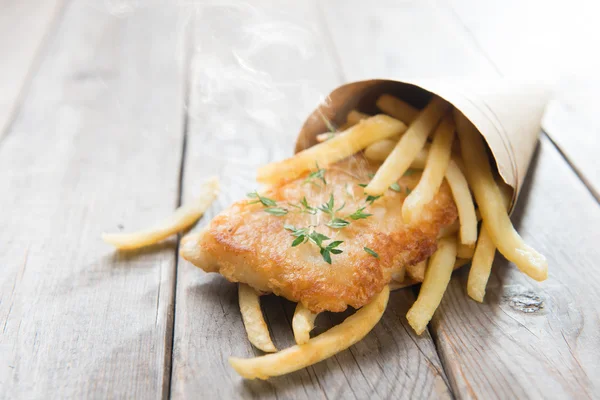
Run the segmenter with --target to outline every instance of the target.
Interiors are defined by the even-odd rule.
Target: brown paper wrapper
[[[325,102],[308,117],[299,133],[295,150],[297,152],[316,144],[316,135],[327,131],[322,115],[338,125],[343,124],[349,111],[353,109],[372,114],[381,112],[375,106],[376,99],[383,93],[391,94],[419,108],[423,108],[434,94],[441,97],[450,103],[468,119],[484,137],[499,173],[504,182],[513,188],[513,195],[510,207],[511,212],[527,172],[540,131],[543,112],[550,94],[547,86],[542,84],[533,84],[501,79],[493,81],[480,81],[421,80],[405,81],[386,79],[377,79],[350,83],[339,87],[329,94]]]

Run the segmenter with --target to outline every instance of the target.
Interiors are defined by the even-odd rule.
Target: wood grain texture
[[[494,266],[494,274],[489,286],[485,304],[480,305],[467,298],[466,291],[467,269],[456,273],[430,328],[456,397],[463,398],[566,398],[592,397],[598,390],[599,357],[598,314],[593,305],[599,296],[592,269],[598,257],[596,243],[600,235],[598,228],[599,207],[549,141],[545,139],[539,149],[514,218],[525,239],[549,258],[550,280],[540,284],[531,281],[498,257]],[[353,79],[371,76],[409,76],[414,74],[413,68],[421,68],[422,75],[431,76],[460,75],[493,77],[501,74],[485,51],[464,28],[459,18],[438,2],[383,2],[376,8],[358,2],[328,3],[325,10],[344,71]],[[406,46],[400,38],[418,37],[423,46]],[[488,20],[478,20],[479,25],[496,24],[497,13],[491,13]],[[492,32],[500,42],[504,31],[497,26]],[[434,63],[422,61],[431,55],[444,55]],[[361,62],[357,62],[356,52],[348,42],[358,44]],[[489,4],[479,3],[475,9],[485,8]],[[397,59],[389,65],[381,60]],[[562,122],[562,127],[567,128],[570,122]],[[447,43],[451,31],[452,43]],[[506,18],[501,24],[510,25]]]
[[[585,79],[575,78],[562,82],[558,94],[549,105],[544,119],[543,126],[546,132],[598,201],[600,202],[600,163],[598,159],[600,152],[600,122],[597,117],[597,94],[600,90],[600,79],[594,78]]]
[[[46,41],[57,21],[64,2],[60,0],[23,0],[19,1],[7,0],[0,0],[0,54],[2,54],[2,67],[0,75],[0,141],[4,135],[18,108],[27,86],[31,79],[31,73],[37,69],[39,56]]]
[[[204,225],[217,212],[255,188],[255,172],[259,165],[291,155],[297,133],[304,118],[328,92],[340,83],[339,72],[315,2],[286,3],[285,10],[272,0],[251,3],[237,3],[220,6],[198,6],[194,9],[195,53],[192,62],[188,132],[183,183],[184,199],[193,198],[195,186],[206,177],[216,174],[221,177],[223,190],[219,200],[199,225]],[[450,393],[431,339],[427,334],[420,338],[410,332],[406,321],[401,319],[414,299],[410,291],[393,293],[384,317],[371,334],[352,348],[314,366],[289,375],[264,381],[243,381],[229,365],[227,359],[230,355],[251,357],[260,354],[247,340],[237,304],[236,286],[213,274],[206,274],[180,258],[178,269],[173,368],[171,392],[173,398],[326,398],[450,398]],[[276,348],[282,349],[294,344],[291,321],[295,304],[274,296],[266,296],[261,300]],[[316,333],[323,332],[349,314],[324,314],[317,318]]]
[[[321,3],[334,44],[339,56],[341,66],[347,81],[389,77],[407,78],[444,77],[484,77],[495,76],[494,71],[490,71],[488,60],[476,49],[471,44],[471,40],[465,37],[461,28],[455,23],[449,23],[447,13],[429,1],[404,1],[388,0],[378,1],[377,6],[357,0],[335,0]],[[470,62],[466,67],[462,59],[466,56]]]
[[[479,304],[469,299],[466,294],[467,270],[457,273],[433,321],[433,332],[456,393],[469,398],[595,398],[600,387],[600,315],[595,304],[600,295],[600,280],[595,270],[600,254],[597,244],[599,236],[600,208],[582,183],[563,160],[548,139],[543,138],[513,217],[516,227],[527,242],[547,256],[550,267],[549,279],[541,283],[534,282],[518,271],[514,265],[497,255],[484,304]]]
[[[175,52],[180,37],[176,8],[142,8],[128,14],[115,15],[92,2],[70,2],[58,30],[51,41],[16,120],[0,146],[0,266],[0,398],[160,398],[168,388],[173,299],[175,244],[173,240],[147,250],[118,254],[100,240],[100,232],[145,227],[158,217],[170,214],[178,202],[178,179],[182,141],[183,74]]]
[[[558,0],[533,0],[525,2],[514,0],[495,3],[475,2],[468,0],[444,0],[438,2],[441,8],[448,11],[455,19],[472,42],[490,61],[499,74],[507,76],[524,76],[531,80],[543,79],[555,83],[555,93],[548,107],[543,123],[544,129],[600,202],[600,165],[597,161],[597,156],[600,152],[600,142],[597,138],[600,126],[596,117],[596,97],[600,84],[597,72],[600,68],[600,52],[591,50],[600,48],[600,36],[597,25],[597,3],[579,0],[567,4]]]

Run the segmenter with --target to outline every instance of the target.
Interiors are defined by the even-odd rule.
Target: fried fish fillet
[[[302,304],[313,312],[331,311],[338,312],[345,310],[348,305],[357,308],[369,303],[390,281],[392,272],[417,263],[432,255],[436,249],[436,239],[441,228],[457,220],[457,211],[448,185],[444,182],[435,198],[426,206],[418,221],[410,225],[404,224],[402,216],[402,205],[406,197],[419,181],[420,173],[406,174],[378,199],[367,198],[361,185],[367,184],[378,166],[358,155],[335,164],[324,171],[323,178],[306,175],[298,179],[271,187],[261,195],[277,202],[277,207],[288,210],[287,214],[277,216],[266,212],[266,206],[252,199],[239,201],[218,215],[205,230],[184,240],[181,253],[184,258],[207,272],[218,272],[231,281],[245,283],[263,292],[271,292]],[[321,243],[322,248],[335,241],[344,241],[335,248],[341,250],[341,254],[331,254],[331,265],[325,261],[318,245],[309,240],[294,247],[291,243],[298,237],[292,235],[290,226],[310,232],[318,232],[329,238]],[[317,208],[333,199],[333,216]],[[333,217],[349,222],[347,226],[335,228],[330,226]],[[355,220],[350,216],[363,207],[362,213],[373,215]]]

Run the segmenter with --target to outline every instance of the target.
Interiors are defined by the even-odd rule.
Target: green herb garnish
[[[330,240],[330,238],[323,234],[313,231],[312,233],[308,234],[308,239],[317,245],[317,246],[322,247],[322,242],[325,240]]]
[[[353,220],[365,219],[373,215],[373,214],[364,213],[363,211],[365,208],[366,207],[361,207],[352,214],[348,216]]]
[[[405,189],[406,194],[409,195],[411,192],[411,188],[410,190],[407,186]]]
[[[264,211],[272,215],[278,216],[282,216],[287,214],[288,212],[288,210],[280,207],[268,207],[270,208],[265,208]]]
[[[319,247],[321,255],[326,262],[330,264],[332,263],[331,254],[341,254],[343,250],[336,248],[344,241],[333,241],[326,245],[323,242],[331,239],[325,235],[315,231],[309,232],[309,228],[297,228],[292,225],[286,224],[283,228],[289,231],[295,238],[290,246],[295,247],[308,241],[313,243]]]
[[[256,191],[249,193],[246,196],[252,199],[257,199],[248,203],[253,204],[261,203],[265,207],[264,211],[272,215],[277,216],[282,216],[287,214],[288,210],[277,206],[277,204],[275,200],[262,196]]]
[[[389,188],[394,191],[400,193],[402,192],[402,190],[398,183],[396,182],[389,187]]]
[[[370,204],[372,205],[375,200],[376,200],[383,196],[381,195],[375,195],[377,196],[368,195],[365,201]]]
[[[334,207],[334,199],[333,194],[330,194],[330,197],[327,203],[325,203],[318,207],[318,209],[327,214],[328,214],[333,217],[335,212]]]
[[[292,236],[295,236],[296,238],[292,243],[292,247],[295,247],[307,241],[308,239],[308,232],[309,234],[308,228],[296,228],[295,226],[286,224],[283,228],[291,232]]]
[[[304,198],[300,201],[300,203],[302,207],[302,212],[307,213],[313,215],[317,213],[317,209],[309,205],[307,200],[306,197],[302,197]]]
[[[410,168],[402,175],[404,176],[408,176],[412,175],[417,172],[417,170]]]
[[[351,223],[347,221],[340,218],[334,218],[326,225],[328,226],[335,229],[340,229],[345,227],[349,225]]]
[[[371,255],[372,256],[376,258],[379,258],[378,254],[374,251],[371,249],[367,247],[364,247],[364,251]]]
[[[255,192],[248,193],[247,196],[248,197],[252,199],[258,199],[256,200],[248,203],[250,204],[261,203],[266,207],[272,207],[276,206],[276,202],[273,200],[269,198],[261,196],[257,191],[253,191]]]
[[[316,162],[316,166],[317,170],[313,172],[311,172],[305,180],[304,183],[311,183],[317,185],[315,186],[320,186],[314,181],[317,180],[321,180],[325,186],[327,183],[325,178],[325,174],[326,170],[318,167],[320,166]]]
[[[332,264],[331,258],[331,254],[340,254],[344,251],[336,248],[344,241],[334,241],[330,243],[325,247],[321,247],[320,252],[323,258],[328,264]]]

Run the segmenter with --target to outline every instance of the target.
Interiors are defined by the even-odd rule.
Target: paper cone
[[[340,126],[344,122],[348,112],[353,109],[373,114],[380,112],[374,105],[378,96],[385,93],[393,95],[419,108],[423,108],[434,93],[450,103],[466,117],[480,132],[489,146],[500,175],[505,182],[514,189],[510,209],[512,211],[532,157],[540,130],[542,117],[550,92],[545,85],[502,80],[480,82],[466,81],[432,80],[406,81],[377,79],[346,84],[334,90],[323,104],[308,117],[299,134],[295,151],[300,151],[317,143],[316,135],[327,131],[322,115]]]

